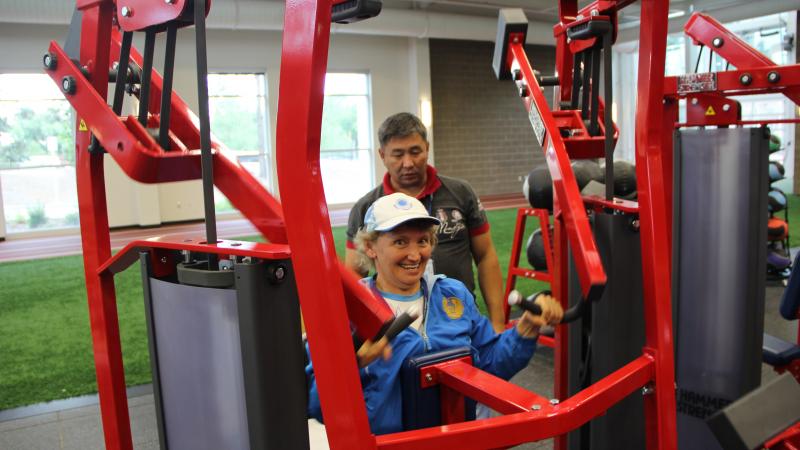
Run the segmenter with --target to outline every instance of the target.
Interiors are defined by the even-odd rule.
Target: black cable
[[[127,78],[127,73],[129,65],[130,52],[132,41],[133,32],[123,32],[116,77],[114,93],[112,105],[112,109],[117,116],[121,115]]]
[[[614,182],[613,159],[614,142],[613,137],[614,131],[612,113],[613,98],[612,79],[612,31],[608,31],[604,36],[603,41],[603,52],[604,74],[605,83],[604,90],[604,100],[605,104],[604,115],[604,122],[605,134],[604,138],[605,168],[605,186],[606,200],[613,201],[614,193]]]
[[[582,83],[581,116],[582,120],[588,119],[589,109],[589,98],[591,86],[590,85],[590,79],[592,71],[592,64],[594,64],[592,52],[584,51],[584,59]]]
[[[150,88],[153,63],[154,50],[156,34],[154,30],[148,29],[145,33],[145,46],[143,58],[143,63],[141,81],[141,86],[139,98],[139,108],[138,119],[142,126],[146,128],[147,124],[150,99]]]
[[[700,43],[700,47],[699,51],[694,70],[694,73],[698,73],[700,61],[701,59],[704,47],[704,45]]]
[[[583,62],[583,56],[581,52],[575,54],[573,59],[574,63],[573,69],[571,98],[570,107],[571,110],[577,109],[579,101],[579,97],[581,86],[582,68],[581,66]]]
[[[170,150],[169,129],[169,125],[171,113],[171,98],[174,70],[175,50],[176,46],[177,26],[173,23],[167,24],[167,35],[162,83],[161,107],[158,139],[162,149],[166,151]]]
[[[209,103],[208,92],[205,14],[206,0],[194,0],[194,12],[196,35],[197,78],[201,145],[201,165],[206,232],[206,242],[211,245],[216,244],[217,239],[214,204],[213,179],[213,157],[211,153],[210,132]],[[217,254],[209,254],[208,269],[217,270]]]
[[[592,62],[593,60],[591,78],[592,78],[591,85],[590,123],[588,130],[590,136],[597,136],[599,133],[599,126],[598,122],[599,118],[600,69],[601,63],[600,59],[601,55],[601,47],[596,47],[592,52]],[[607,85],[611,81],[606,81]]]

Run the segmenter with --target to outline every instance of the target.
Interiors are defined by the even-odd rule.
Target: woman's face
[[[367,256],[374,260],[377,274],[378,288],[388,292],[403,294],[412,294],[419,289],[420,281],[432,252],[431,233],[429,229],[419,229],[401,226],[391,231],[381,233],[375,242],[367,245],[366,252]]]

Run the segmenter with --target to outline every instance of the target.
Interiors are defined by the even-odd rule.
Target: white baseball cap
[[[376,231],[389,231],[404,223],[414,220],[421,220],[429,222],[432,225],[439,225],[441,221],[429,215],[422,203],[417,199],[402,193],[397,192],[380,198],[373,203],[366,212],[364,220],[364,228],[367,232]]]

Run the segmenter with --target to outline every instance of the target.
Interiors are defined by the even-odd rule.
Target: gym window
[[[327,73],[325,83],[325,93],[322,126],[320,163],[327,204],[346,204],[355,202],[373,187],[373,151],[371,141],[370,80],[367,73]]]
[[[73,111],[54,82],[45,74],[0,73],[0,194],[2,215],[5,235],[33,231],[77,227],[79,222],[75,172],[74,127],[75,121]]]
[[[217,73],[208,75],[209,104],[211,131],[220,142],[237,156],[238,161],[267,188],[271,189],[272,167],[269,149],[269,119],[267,109],[267,97],[266,76],[262,73]],[[215,205],[218,212],[235,211],[228,200],[216,190],[215,195]]]

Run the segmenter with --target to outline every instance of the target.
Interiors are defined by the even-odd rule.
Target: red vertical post
[[[333,241],[320,171],[320,140],[325,74],[327,63],[331,16],[331,2],[324,0],[287,0],[285,13],[280,79],[276,149],[278,176],[288,241],[292,249],[292,257],[301,307],[305,323],[329,441],[331,448],[352,449],[375,449],[375,440],[370,431],[354,354],[346,352],[352,345],[338,261]]]
[[[572,75],[574,60],[567,41],[566,31],[556,36],[556,71],[559,77],[558,97],[554,99],[554,110],[560,110],[559,101],[569,101],[571,97],[572,85],[573,84]],[[561,25],[565,24],[567,19],[572,20],[577,16],[578,10],[577,0],[559,0],[558,12]]]
[[[76,174],[84,264],[94,356],[103,428],[106,448],[128,450],[133,448],[129,419],[113,277],[108,271],[99,276],[96,269],[111,256],[103,166],[103,153],[88,153],[91,134],[82,123],[82,119],[78,116],[76,136]],[[83,10],[81,29],[80,64],[87,68],[94,87],[103,98],[107,94],[110,38],[114,4],[110,1],[92,3]]]
[[[552,272],[552,281],[551,285],[553,294],[565,311],[569,306],[569,252],[567,236],[563,216],[554,210],[554,232],[553,243],[554,263],[549,267]],[[569,329],[567,324],[558,327],[555,336],[554,359],[554,396],[561,401],[569,397],[568,386],[569,356],[568,352],[569,338]],[[554,437],[554,450],[567,450],[567,438],[565,434]]]
[[[526,212],[528,208],[519,208],[517,216],[514,237],[512,243],[510,260],[507,273],[506,286],[504,298],[504,304],[505,322],[508,323],[510,312],[510,306],[507,301],[509,294],[515,287],[516,277],[513,272],[519,265],[520,251],[522,244],[527,216]]]
[[[665,61],[669,0],[642,0],[641,8],[637,108],[636,117],[636,169],[640,217],[645,321],[646,325],[646,348],[654,359],[655,375],[653,392],[645,397],[646,434],[648,449],[673,449],[677,447],[673,348],[672,327],[670,246],[667,238],[671,225],[668,221],[667,192],[668,182],[665,178],[665,159],[672,152],[665,152],[663,139],[664,133],[671,133],[672,129],[664,129],[664,108],[663,103]]]

